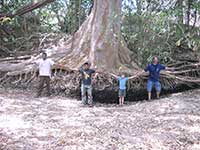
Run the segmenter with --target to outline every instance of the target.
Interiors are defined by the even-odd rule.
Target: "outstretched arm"
[[[84,72],[83,67],[82,65],[79,69],[78,68],[79,73],[83,73]]]
[[[140,75],[145,72],[144,70],[140,72],[138,72],[134,75],[130,77],[127,78],[130,79],[136,78]]]
[[[112,73],[109,73],[110,75],[116,78],[118,78],[118,76]]]
[[[165,70],[168,71],[174,71],[176,69],[173,67],[166,67]]]
[[[96,66],[95,71],[96,73],[100,73],[100,74],[104,72],[104,69],[97,69],[97,68]]]
[[[200,62],[198,63],[196,63],[195,66],[198,67],[200,66]]]
[[[99,73],[97,71],[94,76],[94,79],[96,79]]]
[[[147,72],[150,71],[150,65],[147,65],[145,69],[144,68],[143,72]]]
[[[135,76],[128,77],[128,79],[132,79],[137,77],[137,75],[133,75]]]

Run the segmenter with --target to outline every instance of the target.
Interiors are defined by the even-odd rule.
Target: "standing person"
[[[39,85],[36,97],[40,97],[44,87],[44,84],[46,84],[47,91],[47,95],[50,96],[50,87],[51,71],[52,67],[54,64],[54,62],[50,59],[47,58],[47,53],[43,52],[42,55],[42,59],[36,62],[38,64],[39,68]]]
[[[79,71],[82,75],[81,93],[81,96],[83,105],[87,105],[87,104],[91,107],[93,106],[93,102],[92,89],[92,76],[94,73],[95,75],[94,79],[95,77],[96,79],[97,73],[95,74],[95,70],[91,69],[90,70],[90,65],[87,61],[86,63],[84,63],[82,67],[81,67]],[[87,97],[86,95],[87,92]]]
[[[149,75],[147,85],[148,96],[148,100],[151,100],[151,96],[152,88],[155,86],[157,97],[158,99],[160,96],[161,88],[161,84],[159,80],[160,75],[160,71],[164,70],[166,69],[171,70],[172,68],[171,69],[159,63],[158,57],[156,56],[154,56],[152,60],[152,63],[147,66],[144,70],[145,72],[149,72]]]
[[[123,75],[122,73],[121,76],[118,76],[114,74],[110,73],[111,75],[119,80],[119,93],[118,91],[119,97],[119,104],[121,107],[124,103],[124,100],[126,96],[126,82],[130,79],[132,79],[136,77],[136,75],[129,77],[125,77],[124,73]]]

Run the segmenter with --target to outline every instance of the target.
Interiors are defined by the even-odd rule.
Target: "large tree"
[[[78,31],[70,38],[66,40],[62,40],[57,43],[53,43],[49,44],[48,50],[48,54],[59,64],[61,64],[60,67],[55,69],[55,71],[65,70],[68,75],[63,76],[62,80],[58,81],[62,84],[53,84],[54,86],[59,85],[53,89],[61,88],[68,92],[68,95],[70,90],[77,90],[77,87],[79,87],[79,83],[76,72],[70,70],[77,70],[84,62],[89,61],[91,62],[93,66],[104,69],[109,72],[111,71],[118,72],[120,67],[124,71],[128,72],[132,74],[139,69],[135,62],[131,59],[134,54],[131,54],[125,43],[120,31],[121,27],[121,0],[94,0],[94,4],[91,12],[89,16],[85,21],[80,27]],[[36,67],[30,63],[39,58],[39,55],[27,60],[27,56],[25,61],[22,59],[25,57],[19,58],[10,58],[1,59],[0,68],[0,72],[6,74],[0,79],[0,83],[4,83],[13,78],[17,80],[11,83],[30,83],[35,77],[35,73]],[[196,79],[196,76],[191,78],[186,75],[185,79],[183,73],[187,73],[192,71],[186,69],[182,71],[178,71],[171,73],[167,73],[163,74],[168,84],[172,83],[174,86],[174,82],[169,83],[168,79],[178,80],[182,81],[180,83],[186,82],[199,83],[200,81]],[[113,82],[109,80],[110,76],[108,77],[106,73],[104,77],[103,84],[101,81],[101,88],[105,85],[104,87],[110,86]],[[190,66],[195,68],[197,64]],[[112,96],[109,92],[108,96]],[[101,99],[103,94],[100,94]],[[43,41],[41,39],[41,44]],[[55,79],[53,82],[57,80]]]
[[[90,61],[94,67],[95,66],[109,70],[113,70],[117,71],[120,66],[127,71],[133,71],[138,68],[136,64],[131,60],[131,54],[125,43],[120,31],[121,25],[121,0],[94,0],[93,8],[89,16],[76,33],[68,40],[62,43],[58,43],[56,47],[51,48],[49,53],[53,59],[54,59],[60,64],[72,70],[79,68],[85,61]],[[9,67],[5,68],[3,64],[0,65],[1,69],[9,71],[15,71],[15,67],[17,70],[17,72],[21,72],[21,70],[27,69],[27,66],[31,71],[32,69],[31,65],[27,65],[27,63],[33,60],[39,58],[37,57],[30,60],[17,64],[13,68]]]
[[[137,67],[136,63],[132,63],[130,52],[127,48],[125,43],[122,37],[120,32],[121,24],[120,19],[121,19],[120,15],[121,9],[121,0],[95,0],[94,5],[92,11],[90,15],[83,24],[80,28],[74,35],[70,41],[66,42],[63,48],[66,49],[66,55],[63,60],[68,67],[73,68],[81,67],[79,66],[85,61],[90,61],[93,65],[104,68],[109,69],[116,69],[120,67],[120,66],[124,66],[124,69],[130,68],[132,69]]]

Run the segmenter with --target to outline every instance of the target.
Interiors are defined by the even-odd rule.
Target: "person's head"
[[[83,69],[87,69],[86,70],[90,68],[90,66],[89,62],[87,62],[83,64]]]
[[[125,78],[125,73],[120,73],[120,76],[123,78]]]
[[[42,58],[44,61],[47,57],[47,54],[48,53],[44,52],[42,54]]]
[[[153,64],[158,64],[159,62],[159,60],[157,56],[154,56],[152,60]]]

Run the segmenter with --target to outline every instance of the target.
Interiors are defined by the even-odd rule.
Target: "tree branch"
[[[32,11],[36,9],[44,6],[50,3],[56,1],[54,0],[44,0],[36,3],[32,3],[22,7],[23,8],[18,9],[15,13],[0,13],[0,19],[4,17],[8,17],[12,18],[16,16],[20,16]]]

